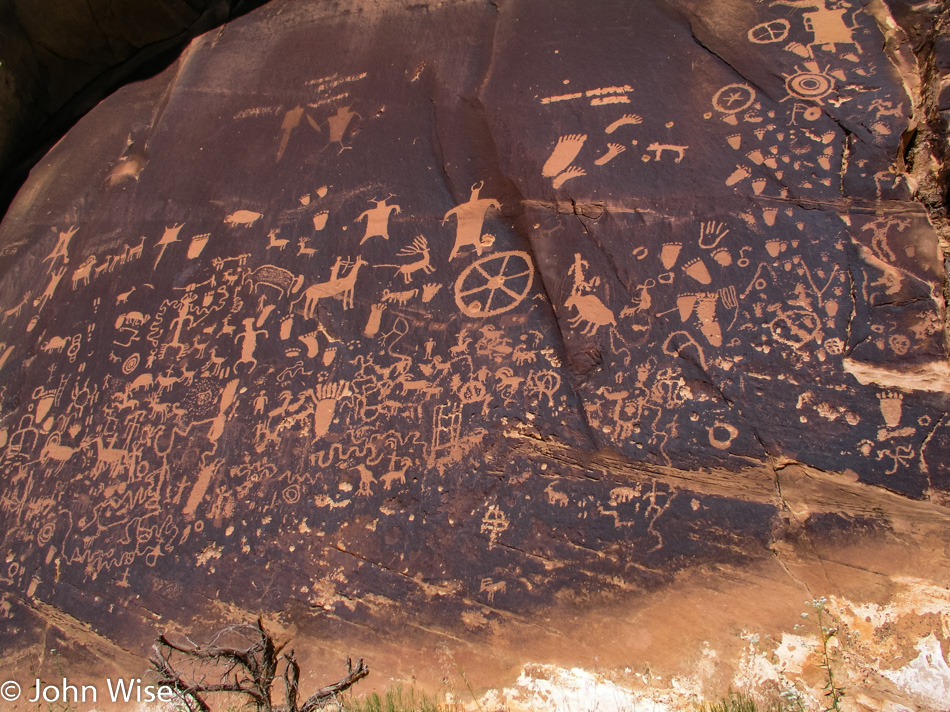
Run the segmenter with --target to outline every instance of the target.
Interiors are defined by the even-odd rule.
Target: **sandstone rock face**
[[[192,38],[259,4],[260,0],[53,0],[5,0],[0,5],[0,193],[0,204],[5,209],[28,169],[22,166],[39,147],[48,148],[70,125],[122,83],[154,67],[168,52],[176,53]]]
[[[528,662],[628,666],[630,658],[695,668],[702,655],[739,667],[750,624],[777,633],[805,598],[829,595],[856,631],[873,600],[881,626],[908,618],[901,652],[872,623],[851,663],[866,698],[939,710],[902,663],[948,645],[945,580],[950,470],[950,402],[941,226],[945,180],[934,28],[946,21],[939,9],[837,2],[570,2],[274,3],[195,41],[169,72],[118,91],[81,121],[41,162],[0,226],[0,436],[5,636],[21,668],[44,631],[88,647],[111,665],[115,644],[140,656],[159,628],[188,630],[263,612],[318,650],[317,638],[385,647],[390,674],[435,679],[452,658],[497,653],[494,675]],[[733,680],[709,662],[696,694],[727,689]],[[438,664],[394,659],[405,650],[441,651]],[[916,47],[896,23],[902,13],[918,18]]]

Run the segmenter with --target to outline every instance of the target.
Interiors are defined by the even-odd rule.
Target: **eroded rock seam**
[[[913,102],[913,117],[902,147],[903,170],[911,177],[914,196],[925,208],[938,237],[942,251],[945,272],[943,289],[945,304],[950,304],[950,132],[950,109],[940,110],[941,93],[948,84],[942,65],[950,66],[950,43],[940,44],[939,38],[950,35],[950,4],[937,11],[928,27],[905,28],[890,14],[886,19],[872,11],[887,39],[886,46],[888,56],[902,74],[907,71],[907,63],[901,55],[911,54],[915,61],[916,87],[907,86]],[[944,331],[945,343],[950,349],[950,310],[944,310]],[[909,38],[911,28],[921,33],[917,48],[913,47]],[[890,27],[882,26],[883,18]]]

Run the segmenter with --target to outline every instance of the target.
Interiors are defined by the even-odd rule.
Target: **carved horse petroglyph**
[[[325,282],[317,283],[304,290],[302,297],[304,301],[303,318],[312,318],[318,301],[323,298],[343,295],[343,308],[347,309],[353,306],[353,291],[359,268],[368,264],[362,257],[358,257],[345,277],[335,277]],[[299,298],[294,304],[300,301]]]

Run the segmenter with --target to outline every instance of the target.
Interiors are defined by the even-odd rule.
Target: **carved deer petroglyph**
[[[404,265],[388,264],[374,265],[374,267],[397,267],[397,273],[403,276],[405,283],[408,284],[412,281],[413,273],[420,270],[426,274],[430,274],[436,270],[430,263],[430,253],[427,241],[424,236],[420,235],[416,237],[411,245],[404,248],[397,253],[397,256],[405,256],[420,255],[420,257],[414,261]]]

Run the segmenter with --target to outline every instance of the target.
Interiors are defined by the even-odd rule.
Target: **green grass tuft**
[[[760,708],[752,697],[741,693],[732,692],[726,697],[722,698],[719,702],[711,703],[705,703],[702,708],[702,712],[778,712],[781,708],[774,705],[770,705],[766,708]]]
[[[417,690],[413,687],[406,688],[402,685],[386,689],[382,696],[375,692],[358,698],[354,697],[348,697],[342,701],[341,706],[345,712],[450,712],[449,708],[444,705],[439,704],[435,698]]]

